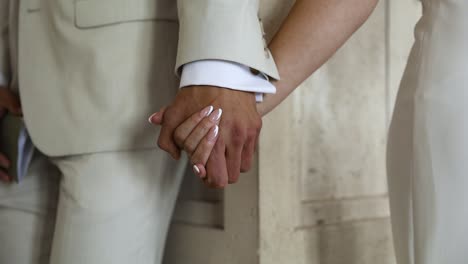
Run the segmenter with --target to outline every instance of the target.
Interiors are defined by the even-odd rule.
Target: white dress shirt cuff
[[[238,63],[220,60],[201,60],[185,64],[183,68],[181,77],[180,88],[195,85],[206,85],[243,91],[256,93],[257,102],[262,100],[264,93],[276,93],[276,87],[270,83],[265,75],[261,73],[256,75],[251,72],[249,67]]]

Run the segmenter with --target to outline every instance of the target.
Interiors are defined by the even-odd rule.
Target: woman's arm
[[[269,45],[281,76],[281,80],[272,82],[277,88],[277,93],[265,95],[264,101],[257,106],[261,115],[265,115],[279,104],[307,78],[326,62],[367,19],[374,9],[379,0],[297,0],[286,19]]]

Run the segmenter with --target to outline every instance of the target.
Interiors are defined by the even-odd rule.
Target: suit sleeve
[[[9,57],[8,44],[8,29],[9,7],[9,0],[0,0],[0,75],[4,82],[5,82],[9,79],[10,69]]]
[[[264,73],[274,79],[279,79],[279,75],[275,63],[271,54],[267,48],[260,19],[258,17],[259,0],[178,0],[179,32],[179,40],[176,67],[176,73],[180,75],[181,67],[188,63],[201,60],[221,60],[233,62],[244,65]]]

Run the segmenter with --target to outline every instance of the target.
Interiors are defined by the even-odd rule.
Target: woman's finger
[[[174,133],[174,140],[179,147],[183,148],[184,143],[188,137],[192,132],[199,124],[203,119],[211,114],[212,114],[214,107],[212,106],[208,106],[199,112],[194,114],[189,118],[177,127]]]
[[[215,144],[211,154],[208,159],[206,166],[207,175],[203,181],[208,187],[221,189],[227,186],[228,182],[228,174],[226,166],[226,158],[225,160],[226,147],[225,143],[222,137],[218,137]]]
[[[167,106],[161,108],[158,112],[154,113],[148,118],[148,122],[155,125],[162,125],[159,135],[158,140],[157,140],[159,148],[167,152],[177,161],[180,157],[180,150],[175,144],[172,139],[172,135],[174,130],[175,130],[176,126],[173,122],[164,122],[164,117],[168,108]]]
[[[192,166],[192,169],[195,175],[196,175],[202,179],[204,179],[206,176],[206,169],[204,165],[202,164],[196,164]]]
[[[152,114],[148,119],[149,123],[156,125],[161,125],[163,120],[164,114],[167,108],[167,106],[166,106],[162,108],[157,112]]]
[[[194,164],[193,169],[196,175],[202,178],[206,177],[206,170],[205,166],[210,156],[219,134],[219,127],[220,126],[216,125],[210,129],[209,133],[204,137],[194,152],[191,157],[191,163]]]
[[[213,127],[218,124],[221,118],[222,114],[222,109],[217,109],[211,113],[208,117],[204,118],[201,122],[199,122],[195,128],[191,130],[189,135],[177,140],[183,141],[182,147],[187,153],[190,157],[194,153],[200,143]],[[179,134],[176,130],[175,135]],[[183,135],[178,135],[181,137]]]

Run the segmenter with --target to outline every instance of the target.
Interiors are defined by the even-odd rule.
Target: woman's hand
[[[219,132],[219,127],[218,125],[222,115],[222,109],[216,109],[212,106],[207,106],[202,110],[194,114],[182,123],[175,131],[173,135],[174,140],[179,148],[187,152],[191,162],[194,173],[202,179],[210,186],[210,180],[207,176],[205,167],[209,157],[218,138]],[[161,125],[164,121],[164,114],[166,107],[155,113],[149,118],[149,122],[156,125]]]
[[[198,112],[193,115],[182,123],[175,131],[173,136],[176,143],[179,148],[186,151],[190,159],[194,173],[202,179],[206,183],[211,186],[209,177],[207,179],[206,164],[216,142],[218,138],[219,130],[219,126],[218,125],[222,115],[222,109],[218,109],[214,110],[213,106],[209,106]],[[166,106],[159,111],[150,116],[149,122],[155,125],[162,125],[166,108]],[[266,114],[270,109],[268,104],[261,103],[257,103],[257,111],[262,116]]]

